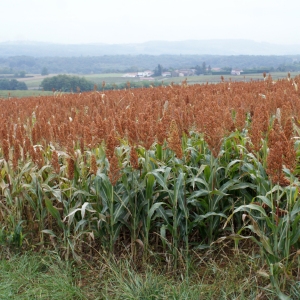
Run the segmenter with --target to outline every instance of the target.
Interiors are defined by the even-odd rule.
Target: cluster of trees
[[[163,71],[165,71],[162,66],[161,64],[158,64],[156,68],[155,67],[153,76],[157,77],[158,76],[162,76]]]
[[[11,75],[9,76],[0,76],[3,77],[13,77],[22,78],[26,77],[26,72],[24,70],[20,71],[16,71],[11,68],[5,67],[4,68],[0,68],[0,74],[3,75]]]
[[[12,68],[4,67],[5,68],[0,68],[0,74],[13,74],[14,72]]]
[[[88,91],[97,89],[98,90],[115,90],[129,88],[138,88],[154,86],[159,86],[163,84],[163,83],[159,81],[155,81],[149,82],[150,81],[128,82],[118,84],[112,83],[108,83],[98,87],[93,83],[89,81],[84,78],[82,78],[75,76],[62,75],[58,75],[50,78],[46,78],[42,81],[41,86],[45,91],[54,91],[52,90],[66,92]]]
[[[198,65],[197,64],[195,68],[196,72],[195,70],[196,75],[205,74],[203,75],[207,74],[211,74],[211,67],[209,64],[207,68],[206,62],[203,62],[201,66]]]
[[[288,72],[299,71],[300,69],[300,60],[298,61],[294,61],[294,63],[292,64],[280,64],[277,69],[278,71],[283,72]]]
[[[113,84],[106,84],[105,87],[101,88],[101,90],[120,90],[129,88],[146,88],[151,87],[149,86],[155,87],[163,85],[163,82],[161,81],[156,80],[154,81],[150,81],[152,82],[147,81],[129,82],[125,83]]]
[[[74,57],[34,57],[24,56],[0,57],[0,66],[4,71],[13,70],[12,74],[17,70],[24,70],[29,73],[41,74],[41,70],[53,73],[73,73],[80,74],[99,73],[122,72],[135,72],[148,69],[153,70],[160,64],[168,69],[172,68],[176,69],[187,68],[198,65],[200,73],[203,73],[203,62],[205,62],[206,66],[219,67],[221,68],[231,66],[234,68],[246,69],[257,68],[263,67],[268,68],[274,67],[274,70],[283,66],[293,67],[293,70],[300,70],[300,64],[294,64],[295,60],[300,61],[300,55],[288,56],[265,56],[243,55],[232,56],[218,55],[102,55],[104,56]]]
[[[73,91],[71,92],[82,91],[88,91],[93,90],[95,84],[91,82],[82,77],[75,76],[61,75],[57,75],[59,76],[54,76],[50,78],[46,78],[42,81],[41,86],[45,91],[60,90],[58,91],[67,92]]]
[[[8,79],[1,79],[0,82],[0,90],[26,90],[28,89],[27,85],[23,82],[21,82],[15,79],[10,80]]]
[[[16,72],[15,71],[14,76],[20,78],[25,78],[26,77],[26,73],[23,69],[23,71]]]

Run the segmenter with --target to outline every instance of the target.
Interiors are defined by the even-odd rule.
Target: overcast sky
[[[260,42],[268,42],[280,44],[300,44],[300,0],[162,0],[0,0],[1,17],[0,22],[0,42],[22,40],[72,44],[83,43],[139,43],[154,40],[180,41],[190,39],[198,40],[205,39],[248,39]]]

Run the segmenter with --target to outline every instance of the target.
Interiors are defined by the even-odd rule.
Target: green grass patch
[[[90,80],[94,79],[98,79],[99,77],[99,79],[112,78],[118,78],[122,77],[123,73],[102,73],[100,74],[96,74],[84,75],[85,78]]]
[[[0,261],[0,299],[48,299],[87,299],[83,292],[76,282],[79,282],[77,274],[74,270],[71,263],[61,261],[59,258],[50,256],[43,256],[39,254],[25,254],[18,256],[14,256],[7,260],[4,259]]]
[[[176,272],[168,264],[164,257],[156,256],[151,264],[134,264],[130,258],[114,259],[107,259],[96,255],[87,261],[83,261],[80,265],[67,261],[63,261],[54,253],[40,254],[30,252],[20,255],[14,255],[7,259],[0,260],[0,299],[133,299],[176,299],[180,300],[217,299],[278,299],[274,291],[270,287],[268,279],[264,277],[265,268],[258,254],[243,251],[235,252],[227,247],[222,246],[216,250],[207,252],[198,253],[191,258],[190,262],[184,262]],[[299,299],[300,293],[300,282],[295,282],[289,286],[291,299]]]
[[[54,93],[49,91],[33,90],[15,90],[11,91],[7,90],[0,90],[0,98],[4,98],[15,97],[19,98],[23,97],[40,96],[46,96],[51,95]]]
[[[183,80],[187,79],[187,83],[190,84],[194,84],[213,83],[217,83],[221,82],[221,75],[200,75],[198,76],[176,77],[158,77],[157,80],[162,81],[162,80],[167,84],[173,82],[177,84],[181,83]],[[223,75],[225,81],[229,81],[230,80],[233,82],[245,81],[247,82],[253,80],[257,81],[258,80],[263,80],[263,74],[261,73],[252,73],[254,74],[238,75]],[[280,79],[287,78],[287,72],[273,72],[269,74],[271,74],[272,78],[274,81]],[[299,75],[299,72],[292,72],[290,73],[291,77],[296,77],[294,76]]]

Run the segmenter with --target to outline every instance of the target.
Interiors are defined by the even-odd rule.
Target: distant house
[[[185,76],[193,76],[195,73],[195,69],[181,69],[180,68],[179,73],[182,73],[184,77]]]
[[[165,77],[171,77],[171,72],[162,72],[162,76]]]
[[[236,69],[232,69],[231,74],[232,75],[241,75],[241,72],[243,72],[243,70]]]
[[[171,76],[174,77],[178,77],[178,76],[180,77],[191,76],[195,75],[196,70],[194,69],[178,69],[173,71],[172,70]]]
[[[171,73],[171,77],[178,77],[179,75],[178,70],[173,71]]]
[[[143,77],[150,77],[155,73],[153,71],[147,70],[142,72],[144,75]]]
[[[142,71],[144,72],[139,72],[137,73],[137,77],[149,77],[154,74],[153,73],[152,71]]]
[[[139,77],[151,77],[149,76],[153,75],[153,71],[147,70],[146,71],[131,73],[127,73],[122,76],[123,77],[128,77],[130,78],[137,77],[141,78]]]

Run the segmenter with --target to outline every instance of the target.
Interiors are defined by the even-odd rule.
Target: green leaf
[[[152,175],[151,173],[147,175],[146,188],[146,199],[151,199],[152,197],[153,191],[153,187],[155,182],[155,178],[153,174]]]
[[[270,200],[265,196],[257,196],[257,198],[261,199],[263,202],[264,203],[270,208],[271,208],[272,210],[273,206]]]
[[[253,236],[244,236],[237,234],[231,234],[231,235],[224,237],[219,238],[219,239],[212,243],[213,244],[218,243],[222,243],[224,240],[231,239],[236,241],[248,239],[252,240],[259,245],[260,245],[260,242]]]
[[[234,186],[229,187],[228,190],[238,190],[248,188],[252,188],[250,189],[256,190],[256,185],[246,182],[241,182],[243,183],[239,183],[232,185]]]
[[[169,219],[168,215],[163,207],[160,205],[157,209],[157,211],[160,217],[161,216],[167,225],[168,223],[169,225]]]
[[[237,213],[235,212],[244,211],[251,212],[251,210],[256,210],[260,212],[264,217],[267,217],[265,210],[260,206],[255,204],[250,204],[246,205],[243,205],[234,210],[233,214]]]
[[[188,203],[191,200],[195,199],[193,198],[198,198],[203,196],[207,196],[209,193],[209,191],[205,190],[201,190],[193,192],[189,198],[188,199]]]
[[[186,184],[191,183],[192,183],[193,189],[194,187],[196,182],[203,184],[207,190],[210,190],[208,184],[204,179],[196,177],[186,180]]]
[[[154,175],[159,185],[166,191],[168,191],[167,183],[168,183],[170,171],[171,171],[171,168],[167,167],[165,168],[161,168],[156,170],[150,173]],[[158,172],[160,171],[164,172],[164,176],[163,176]]]
[[[227,216],[226,215],[222,213],[209,212],[204,215],[199,215],[195,218],[193,222],[198,222],[208,218],[212,216],[218,216],[223,218],[227,218]]]
[[[57,238],[56,234],[51,230],[46,229],[41,231],[41,232],[48,234]]]
[[[47,199],[45,199],[45,202],[47,209],[50,213],[57,221],[59,226],[62,228],[64,227],[64,225],[61,220],[61,217],[59,212],[52,204],[51,200]]]
[[[159,202],[154,204],[153,204],[149,211],[148,216],[151,220],[152,216],[157,209],[162,205],[164,204],[163,202]]]

